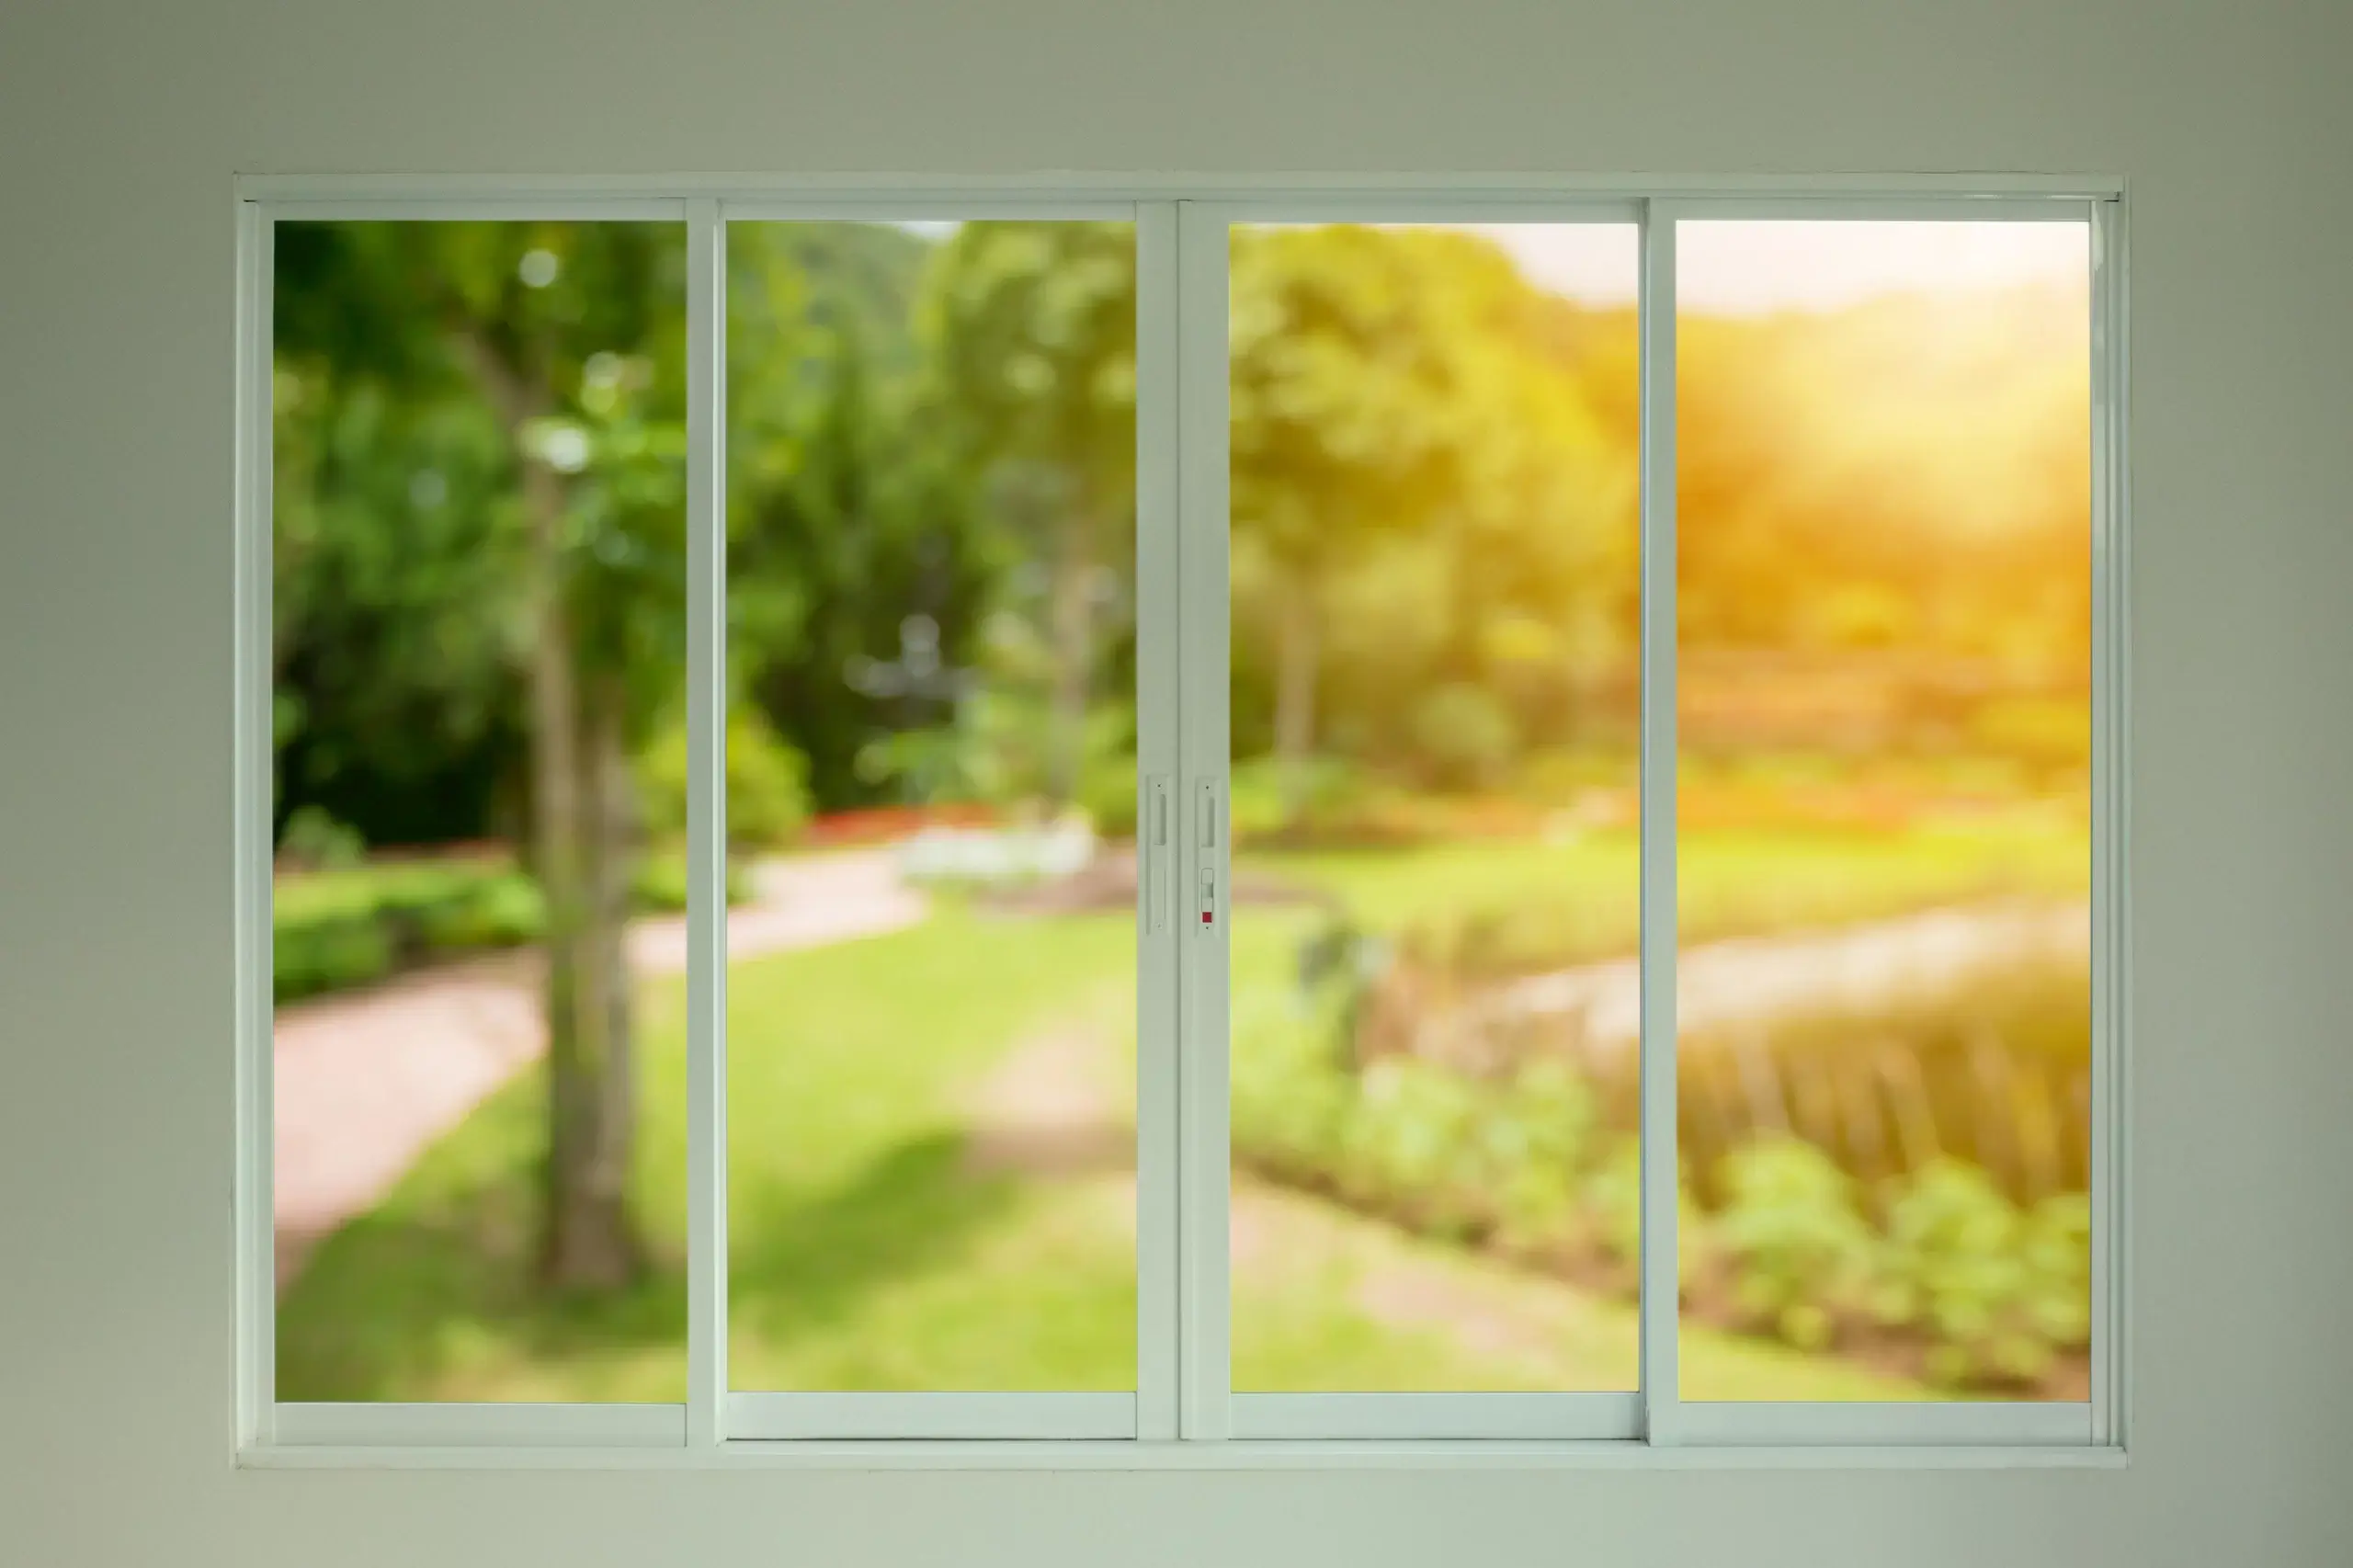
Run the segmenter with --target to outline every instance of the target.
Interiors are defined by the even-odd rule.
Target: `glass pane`
[[[1683,1396],[1692,1400],[2085,1399],[2088,1332],[2090,556],[2088,235],[2074,223],[1688,222],[1679,234],[1679,1083],[1683,1190]],[[1718,1331],[1776,1347],[1782,1372],[1768,1383],[1698,1348]]]
[[[683,710],[683,235],[676,224],[307,222],[277,226],[274,370],[275,1124],[278,1396],[285,1401],[677,1401],[685,1391],[682,875],[664,740]]]
[[[736,869],[728,983],[732,1377],[747,1391],[1128,1391],[1135,1383],[1134,241],[1131,223],[801,223],[733,224],[729,237],[730,840]]]
[[[1231,234],[1233,901],[1233,1369],[1242,1391],[1609,1391],[1636,1387],[1638,794],[1637,234],[1631,225],[1247,226]]]

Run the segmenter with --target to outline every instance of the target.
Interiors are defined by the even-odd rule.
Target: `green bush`
[[[658,852],[641,857],[632,874],[632,904],[639,912],[680,914],[688,906],[689,877],[686,857],[678,851]],[[731,860],[726,870],[726,900],[731,906],[747,901],[753,890],[749,874],[741,863]]]
[[[2026,1247],[2036,1284],[2029,1312],[2037,1328],[2062,1347],[2072,1351],[2088,1348],[2091,1335],[2091,1216],[2089,1194],[2078,1191],[2047,1198],[2028,1212]]]
[[[1302,796],[1296,816],[1287,812],[1283,765],[1274,756],[1260,756],[1235,765],[1229,784],[1229,810],[1237,841],[1339,846],[1398,846],[1422,841],[1431,831],[1428,814],[1411,794],[1380,781],[1345,758],[1314,755],[1302,763]]]
[[[730,714],[726,742],[727,824],[730,844],[760,848],[782,847],[797,841],[810,816],[806,756],[784,739],[756,709],[740,708]],[[688,772],[688,735],[683,722],[665,729],[645,749],[638,760],[640,801],[649,833],[658,839],[677,839],[687,832]]]
[[[1643,1214],[1642,1162],[1639,1138],[1631,1133],[1613,1137],[1583,1181],[1579,1196],[1581,1220],[1591,1238],[1611,1260],[1629,1272],[1640,1267]],[[1694,1279],[1717,1255],[1712,1220],[1692,1199],[1693,1186],[1687,1175],[1677,1186],[1678,1271],[1683,1280]]]
[[[1493,1101],[1477,1127],[1463,1185],[1483,1208],[1503,1245],[1517,1251],[1547,1251],[1575,1245],[1585,1238],[1575,1191],[1580,1172],[1589,1159],[1600,1110],[1590,1086],[1571,1066],[1555,1059],[1538,1059],[1524,1064]]]
[[[386,864],[293,880],[280,886],[274,911],[273,995],[282,1002],[369,984],[422,959],[511,947],[537,941],[544,932],[545,910],[540,890],[531,878],[499,862],[477,860]],[[641,857],[632,880],[632,906],[640,911],[681,911],[687,903],[686,864],[676,852]],[[728,900],[738,903],[748,893],[748,877],[733,864],[728,870]]]
[[[1642,1174],[1639,1142],[1632,1134],[1615,1138],[1585,1182],[1579,1203],[1591,1234],[1609,1257],[1629,1268],[1639,1266],[1642,1210]]]
[[[305,805],[291,812],[278,838],[278,853],[290,861],[319,870],[346,869],[363,863],[367,848],[360,834],[317,805]]]
[[[1716,1219],[1715,1234],[1731,1271],[1735,1302],[1745,1318],[1802,1349],[1821,1350],[1835,1339],[1842,1322],[1864,1307],[1876,1276],[1876,1238],[1858,1206],[1852,1182],[1824,1151],[1794,1138],[1778,1134],[1746,1144],[1724,1157],[1719,1180],[1727,1200]]]
[[[1458,683],[1439,687],[1424,697],[1412,711],[1411,727],[1415,760],[1432,782],[1445,788],[1468,789],[1492,787],[1509,767],[1520,748],[1518,727],[1502,700],[1486,687]]]
[[[1136,829],[1139,781],[1136,759],[1132,753],[1120,752],[1088,758],[1081,773],[1077,790],[1078,801],[1095,832],[1107,839],[1132,839]]]
[[[1237,1021],[1231,1087],[1232,1135],[1236,1151],[1265,1168],[1294,1179],[1315,1180],[1326,1176],[1335,1165],[1343,1131],[1355,1108],[1355,1083],[1331,1053],[1332,1035],[1322,1017],[1288,1009]]]
[[[396,956],[390,930],[369,914],[328,916],[276,927],[273,943],[273,995],[279,1002],[369,983],[391,972]]]
[[[1506,1251],[1528,1255],[1542,1255],[1583,1248],[1589,1235],[1574,1172],[1533,1161],[1509,1174],[1493,1192],[1495,1237]]]
[[[2030,1215],[2020,1211],[1980,1168],[1947,1158],[1901,1181],[1890,1204],[1881,1312],[1890,1320],[1923,1328],[1932,1342],[1927,1363],[1931,1376],[1945,1384],[2034,1383],[2047,1374],[2061,1350],[2086,1343],[2088,1327],[2088,1202],[2081,1194],[2048,1200]]]
[[[537,939],[546,926],[544,902],[537,884],[520,874],[508,874],[481,881],[417,912],[416,927],[426,950],[444,953],[516,946]]]
[[[1277,1003],[1263,999],[1236,1018],[1232,1096],[1233,1145],[1245,1159],[1279,1177],[1336,1191],[1347,1201],[1445,1239],[1485,1238],[1509,1253],[1570,1267],[1599,1257],[1613,1266],[1603,1287],[1631,1290],[1642,1259],[1643,1160],[1636,1135],[1608,1132],[1594,1085],[1569,1062],[1536,1057],[1501,1084],[1413,1056],[1383,1055],[1358,1075],[1348,1068],[1348,988],[1313,982]],[[1928,1376],[1951,1387],[2032,1386],[2047,1378],[2062,1355],[2089,1343],[2089,1209],[2079,1192],[2019,1211],[1984,1169],[1949,1159],[1888,1187],[1883,1233],[1868,1221],[1856,1185],[1825,1150],[1781,1133],[1739,1145],[1717,1167],[1721,1210],[1703,1210],[1687,1167],[1676,1193],[1679,1277],[1706,1292],[1725,1287],[1736,1319],[1806,1351],[1824,1351],[1871,1321],[1924,1347]]]
[[[1389,1055],[1362,1073],[1355,1111],[1341,1131],[1336,1175],[1342,1192],[1358,1201],[1401,1209],[1426,1220],[1433,1230],[1459,1233],[1469,1218],[1459,1206],[1459,1180],[1480,1116],[1477,1094],[1461,1075],[1412,1057]]]

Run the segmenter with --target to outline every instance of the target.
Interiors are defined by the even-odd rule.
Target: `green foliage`
[[[1400,788],[1383,783],[1363,767],[1339,756],[1321,755],[1309,757],[1291,771],[1297,799],[1286,801],[1285,767],[1277,758],[1258,757],[1236,763],[1232,771],[1229,798],[1236,838],[1246,844],[1280,843],[1288,846],[1356,847],[1401,846],[1425,841],[1435,835],[1422,802]]]
[[[1684,832],[1679,917],[1685,941],[1711,941],[1862,922],[1945,904],[2014,897],[2029,902],[2081,893],[2086,840],[2081,832],[1998,821],[1892,835],[1874,832]],[[1604,833],[1558,844],[1450,842],[1389,861],[1365,858],[1336,867],[1352,901],[1427,961],[1443,965],[1465,984],[1631,955],[1640,932],[1635,836]],[[2082,1047],[2082,983],[2055,964],[2028,971],[1975,1014],[2023,1028],[2056,1056]],[[1235,819],[1241,830],[1245,765],[1235,767]],[[2062,1002],[2073,994],[2078,1021],[2071,1026]]]
[[[321,806],[310,805],[297,809],[290,816],[278,838],[278,854],[282,858],[313,869],[346,870],[365,861],[366,843],[357,830],[336,820]]]
[[[545,927],[544,903],[536,881],[500,860],[389,863],[280,880],[274,899],[273,990],[278,1002],[367,985],[419,962],[538,941]],[[642,912],[677,912],[688,903],[684,858],[673,853],[640,858],[632,880],[633,904]],[[749,893],[741,869],[730,866],[727,896],[735,903]]]
[[[1619,1269],[1620,1282],[1632,1288],[1640,1267],[1643,1218],[1643,1168],[1639,1139],[1629,1132],[1608,1137],[1584,1178],[1578,1198],[1580,1229]],[[1712,1218],[1697,1204],[1690,1181],[1678,1180],[1677,1194],[1678,1271],[1687,1283],[1711,1267],[1717,1255]]]
[[[1411,737],[1415,759],[1431,783],[1452,788],[1487,787],[1498,782],[1518,750],[1518,726],[1504,702],[1489,688],[1458,682],[1438,686],[1423,697],[1413,711]]]
[[[688,909],[689,895],[689,869],[683,852],[672,851],[641,856],[635,864],[632,884],[632,904],[639,912],[680,913]],[[731,858],[725,869],[725,897],[731,905],[745,903],[754,892],[750,874],[743,860]]]
[[[1642,1218],[1642,1166],[1638,1139],[1623,1135],[1613,1138],[1585,1185],[1581,1204],[1595,1237],[1606,1253],[1624,1268],[1639,1267]]]
[[[1132,515],[1135,448],[1135,266],[1133,228],[1126,222],[971,222],[943,244],[926,272],[916,309],[919,335],[932,353],[942,396],[950,402],[974,447],[994,464],[1025,468],[1026,482],[1063,491],[1058,519],[1084,536],[1069,541],[1082,562],[1116,555]]]
[[[1850,673],[1896,645],[1915,670],[1959,659],[2002,670],[2003,684],[2075,683],[2074,726],[2088,736],[2080,685],[2090,644],[2089,449],[2081,434],[2088,398],[2088,299],[2079,286],[1891,296],[1839,312],[1694,318],[1679,340],[1679,619],[1688,661],[1756,648],[1845,654]],[[1906,728],[1926,735],[1945,722],[1931,679],[1914,694]]]
[[[1271,757],[1257,757],[1236,761],[1232,769],[1229,789],[1230,811],[1236,836],[1245,840],[1265,840],[1300,825],[1286,813],[1282,764]],[[1307,758],[1298,774],[1302,810],[1300,816],[1326,832],[1362,799],[1362,778],[1345,758],[1324,755]]]
[[[1600,1108],[1588,1081],[1570,1064],[1554,1058],[1535,1058],[1522,1064],[1506,1084],[1487,1137],[1500,1169],[1532,1164],[1572,1173],[1587,1164],[1601,1123]]]
[[[1137,761],[1132,751],[1119,751],[1091,756],[1081,773],[1078,801],[1096,832],[1106,838],[1131,839],[1136,832],[1139,782]]]
[[[1578,1180],[1590,1160],[1600,1120],[1599,1108],[1586,1081],[1564,1062],[1539,1058],[1524,1064],[1497,1096],[1479,1127],[1469,1185],[1481,1198],[1500,1243],[1508,1249],[1534,1254],[1582,1244],[1586,1232],[1576,1198]]]
[[[938,261],[941,245],[885,223],[797,222],[733,225],[729,235],[729,611],[732,673],[739,689],[808,759],[808,790],[815,805],[833,809],[878,801],[894,781],[858,766],[878,733],[937,728],[945,715],[940,698],[874,696],[847,678],[864,661],[893,661],[924,638],[944,668],[973,664],[990,596],[1016,559],[994,530],[976,441],[935,375],[936,353],[915,318],[925,275]]]
[[[732,845],[762,850],[787,846],[797,840],[810,815],[806,758],[780,736],[759,710],[741,706],[729,715],[725,745],[728,835]],[[639,797],[647,829],[657,840],[676,842],[686,833],[689,758],[686,726],[681,722],[665,726],[639,756],[638,767]]]
[[[279,1002],[370,983],[426,957],[514,945],[536,939],[543,926],[543,905],[531,880],[494,862],[448,862],[367,867],[280,881],[274,903],[273,993]]]
[[[392,934],[385,925],[369,915],[363,914],[278,924],[273,935],[273,996],[279,1003],[319,993],[370,983],[391,972],[395,956]]]
[[[1776,1137],[1761,1139],[1725,1156],[1720,1179],[1726,1199],[1713,1229],[1732,1273],[1734,1297],[1744,1316],[1801,1349],[1816,1350],[1830,1346],[1847,1317],[1862,1308],[1875,1275],[1875,1237],[1858,1205],[1852,1182],[1825,1153],[1799,1139]]]
[[[1044,1026],[1116,1019],[1132,992],[1133,927],[1124,914],[1015,923],[955,913],[882,937],[745,960],[731,968],[731,1107],[739,1131],[731,1167],[734,1364],[747,1387],[884,1389],[1001,1387],[1118,1390],[1133,1382],[1135,1312],[1133,1223],[1114,1183],[1074,1181],[1064,1170],[981,1176],[960,1148],[972,1085]],[[672,979],[644,991],[643,1116],[631,1180],[656,1263],[650,1278],[617,1294],[557,1298],[531,1290],[531,1217],[540,1200],[544,1076],[529,1070],[428,1151],[381,1203],[322,1243],[278,1305],[278,1390],[290,1401],[676,1401],[685,1396],[688,1078],[683,988]],[[1235,1380],[1243,1388],[1546,1389],[1618,1387],[1633,1367],[1633,1309],[1422,1242],[1318,1202],[1268,1195],[1243,1177],[1237,1212],[1279,1221],[1277,1255],[1236,1266]],[[1684,1373],[1753,1398],[1888,1398],[1917,1392],[1900,1381],[1685,1325]],[[1370,1302],[1365,1281],[1404,1271],[1526,1330],[1501,1336],[1440,1334]],[[1127,1058],[1129,1037],[1109,1022],[1097,1040],[1108,1064]]]
[[[455,896],[415,911],[415,922],[425,947],[440,954],[520,945],[537,939],[545,926],[545,905],[537,884],[527,877],[513,875],[485,879]]]
[[[1363,1202],[1387,1201],[1422,1217],[1437,1230],[1452,1233],[1467,1227],[1473,1215],[1461,1179],[1473,1153],[1483,1108],[1478,1094],[1460,1074],[1408,1056],[1389,1056],[1373,1062],[1360,1076],[1356,1102],[1340,1135],[1336,1176],[1341,1192]]]
[[[2082,1350],[2089,1346],[2091,1335],[2092,1217],[2089,1193],[2077,1191],[2049,1196],[2027,1212],[2025,1253],[2034,1288],[2028,1314],[2036,1330],[2065,1350]]]
[[[683,246],[675,225],[617,223],[284,223],[278,227],[275,621],[280,787],[287,808],[321,802],[381,843],[478,836],[496,826],[500,795],[524,757],[520,670],[535,634],[533,560],[551,560],[577,685],[622,696],[628,722],[642,730],[674,692],[684,657]],[[548,540],[521,498],[527,471],[546,478],[561,514]]]
[[[1304,660],[1310,679],[1289,689],[1311,694],[1313,743],[1404,779],[1449,784],[1492,782],[1531,738],[1564,739],[1580,729],[1592,684],[1629,654],[1624,585],[1633,560],[1632,453],[1609,442],[1595,392],[1563,352],[1562,326],[1578,312],[1529,284],[1492,244],[1461,233],[1342,225],[1237,229],[1233,241],[1232,383],[1235,722],[1238,751],[1248,756],[1271,744],[1283,662]]]
[[[1943,1383],[2031,1385],[2047,1373],[2060,1350],[2079,1347],[2088,1337],[2089,1208],[2081,1193],[2051,1199],[2029,1215],[2018,1210],[1981,1169],[1945,1159],[1903,1180],[1891,1201],[1881,1312],[1887,1321],[1921,1325],[1931,1336],[1928,1372]]]
[[[762,715],[747,710],[730,718],[726,744],[729,831],[731,840],[770,849],[796,842],[809,816],[806,758],[776,732]]]
[[[1309,1011],[1261,1006],[1237,1019],[1231,1084],[1231,1134],[1235,1149],[1246,1158],[1273,1172],[1302,1182],[1326,1179],[1338,1162],[1343,1132],[1357,1107],[1356,1085],[1336,1054],[1328,998],[1322,1008]]]

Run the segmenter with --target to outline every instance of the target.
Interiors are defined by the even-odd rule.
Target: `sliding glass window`
[[[685,1389],[684,945],[685,500],[684,231],[676,222],[286,221],[275,226],[267,664],[272,1214],[276,1397],[290,1403],[678,1402]]]
[[[1677,1096],[1683,1184],[1681,1394],[1693,1401],[2086,1400],[2092,1335],[2093,333],[2090,231],[2086,222],[1796,221],[1768,218],[1683,222],[1677,253],[1679,670]],[[1776,1346],[1804,1380],[1777,1385],[1704,1348],[1726,1334]]]
[[[750,1392],[1114,1393],[1098,1435],[1131,1436],[1136,1369],[1137,733],[1136,245],[1131,221],[737,222],[728,227],[727,1148],[731,1387]]]
[[[2033,183],[1964,196],[1585,191],[736,191],[341,200],[304,186],[241,205],[239,1396],[248,1447],[631,1447],[812,1454],[843,1443],[1444,1443],[1989,1447],[2110,1457],[2121,1441],[2123,786],[2121,206],[2109,194]]]

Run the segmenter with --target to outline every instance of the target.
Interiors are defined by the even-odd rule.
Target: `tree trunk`
[[[1312,584],[1293,584],[1279,607],[1275,722],[1276,752],[1284,825],[1287,829],[1299,827],[1305,814],[1313,739],[1315,691],[1320,656],[1320,631]]]
[[[1093,631],[1091,597],[1091,518],[1083,506],[1074,510],[1063,529],[1051,588],[1051,626],[1054,666],[1047,782],[1050,803],[1057,815],[1077,797],[1085,757],[1086,712],[1090,694]]]
[[[549,1045],[549,1136],[540,1263],[543,1276],[551,1285],[580,1286],[609,1283],[595,1176],[602,1099],[600,1075],[606,1029],[602,956],[592,942],[593,867],[586,851],[595,841],[598,803],[591,790],[573,641],[564,604],[560,532],[563,508],[561,481],[545,465],[527,458],[522,464],[523,496],[531,531],[533,631],[530,662],[533,869],[545,905],[546,1025]]]
[[[530,864],[543,900],[549,1090],[549,1144],[543,1174],[543,1211],[539,1256],[542,1278],[556,1288],[610,1288],[633,1276],[641,1257],[626,1205],[625,1176],[632,1116],[625,934],[629,892],[630,811],[618,699],[608,692],[582,693],[577,674],[578,652],[566,609],[563,549],[563,490],[561,476],[525,449],[524,432],[549,407],[545,390],[528,369],[512,363],[479,333],[460,332],[456,345],[500,419],[517,458],[529,543]]]
[[[575,1000],[579,1021],[570,1059],[552,1077],[547,1273],[551,1282],[563,1287],[608,1289],[625,1285],[638,1274],[642,1256],[627,1200],[634,1099],[631,982],[626,948],[635,831],[624,731],[625,698],[615,679],[592,680],[581,695],[579,855],[583,876]]]

